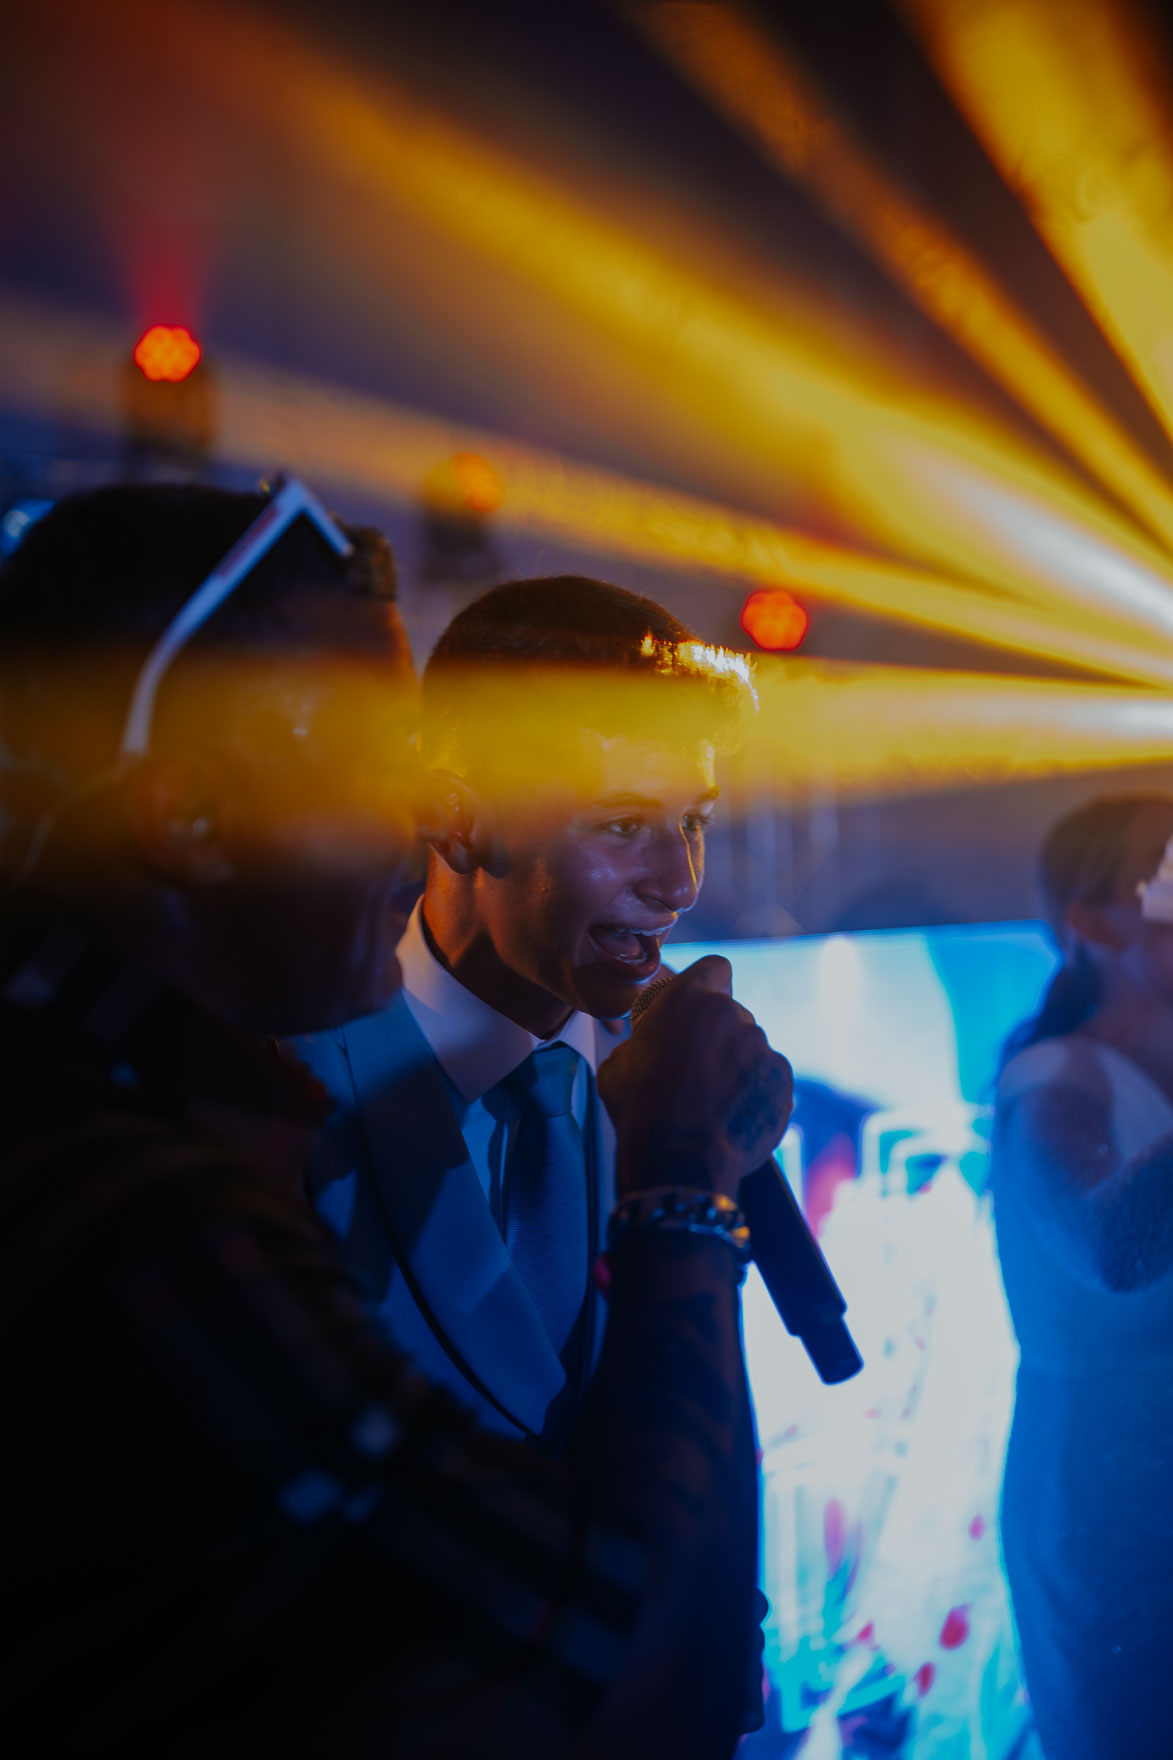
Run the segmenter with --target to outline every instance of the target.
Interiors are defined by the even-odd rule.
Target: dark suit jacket
[[[401,995],[386,1009],[337,1030],[296,1040],[292,1047],[333,1094],[338,1107],[309,1173],[314,1206],[340,1237],[346,1256],[365,1281],[383,1324],[428,1377],[449,1389],[491,1427],[513,1434],[539,1435],[554,1401],[562,1428],[577,1399],[524,1284],[513,1265],[465,1145],[441,1069]],[[593,1134],[592,1233],[595,1254],[614,1199],[614,1131],[592,1085],[588,1140]],[[583,1371],[593,1365],[602,1338],[603,1304],[592,1280]],[[616,1042],[600,1026],[600,1060]]]

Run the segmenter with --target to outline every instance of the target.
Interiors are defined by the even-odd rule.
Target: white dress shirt
[[[539,1047],[560,1042],[571,1046],[583,1059],[575,1085],[572,1110],[580,1127],[586,1131],[591,1076],[597,1068],[596,1022],[589,1016],[576,1011],[551,1040],[541,1040],[465,988],[437,959],[428,944],[422,923],[423,900],[415,908],[397,950],[406,1005],[439,1065],[475,1171],[499,1226],[504,1213],[502,1178],[517,1120],[517,1104],[497,1086]]]

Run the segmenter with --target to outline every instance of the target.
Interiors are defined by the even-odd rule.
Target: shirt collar
[[[477,1100],[520,1065],[534,1051],[546,1043],[565,1042],[580,1054],[594,1074],[597,1065],[596,1030],[593,1018],[580,1012],[573,1013],[551,1042],[541,1040],[468,990],[441,964],[429,947],[423,925],[423,900],[418,901],[396,953],[402,974],[404,1001],[442,1069],[467,1104]]]

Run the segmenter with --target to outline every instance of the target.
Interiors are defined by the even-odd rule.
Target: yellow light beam
[[[637,229],[600,216],[600,202],[562,188],[548,175],[476,140],[383,76],[341,61],[284,24],[199,0],[170,0],[165,8],[121,0],[118,10],[205,85],[219,106],[258,125],[318,185],[325,174],[346,194],[362,193],[361,223],[394,232],[408,212],[523,280],[545,325],[560,313],[571,352],[584,323],[632,361],[632,397],[656,395],[757,470],[763,457],[775,461],[780,480],[799,487],[868,540],[900,551],[946,574],[971,576],[1075,619],[1116,622],[1140,640],[1173,635],[1170,559],[1078,481],[989,420],[901,382],[881,347],[850,346],[829,332],[825,317],[781,289],[749,296],[713,278],[713,241],[700,235],[672,256]],[[476,316],[488,347],[496,322],[516,324],[518,292],[495,289],[509,313],[495,313],[487,293]],[[1021,511],[1034,504],[1052,524],[1045,542],[1022,529]],[[1015,518],[999,522],[1000,492],[1008,492]],[[929,488],[933,471],[953,483],[949,492]],[[1112,567],[1087,569],[1081,559],[1094,552]]]
[[[1008,184],[1020,195],[1042,236],[1149,399],[1168,432],[1173,435],[1173,350],[1169,316],[1173,306],[1173,95],[1166,50],[1155,40],[1141,12],[1120,0],[900,0],[943,80]]]
[[[667,768],[678,760],[694,788],[699,747],[726,753],[721,768],[725,810],[732,814],[786,792],[878,797],[1023,781],[1067,773],[1157,764],[1173,772],[1173,698],[1167,695],[976,675],[795,661],[757,668],[757,722],[744,684],[729,675],[701,685],[665,679],[661,672],[527,669],[524,690],[510,668],[460,679],[460,715],[493,732],[466,752],[445,746],[443,717],[425,741],[425,763],[468,762],[474,783],[507,810],[533,816],[569,788],[598,801],[600,746],[580,736],[585,728],[622,729],[632,741],[658,743]],[[249,828],[264,838],[290,814],[318,813],[349,850],[374,847],[420,781],[407,745],[409,703],[388,692],[385,672],[354,658],[218,656],[211,648],[180,663],[162,713],[168,739],[198,749],[222,727],[243,721],[267,763],[268,784]],[[59,798],[64,777],[88,773],[97,752],[114,754],[120,723],[110,681],[135,676],[134,657],[116,646],[64,651],[56,678],[46,679],[35,704],[25,701],[21,716],[44,717],[41,763],[30,766],[0,751],[0,833],[14,831],[3,860],[19,860],[25,831]],[[271,708],[281,698],[329,705],[327,744],[310,778],[303,764],[288,767],[289,730]],[[0,702],[10,690],[0,655]]]
[[[835,111],[809,70],[765,33],[742,5],[708,0],[653,0],[622,8],[664,57],[755,144],[767,161],[805,189],[838,224],[858,239],[932,320],[974,358],[1166,542],[1173,542],[1173,499],[1168,481],[1094,398],[983,265],[939,221],[918,206],[872,158]]]
[[[580,787],[588,797],[598,750],[571,730],[594,727],[623,728],[633,738],[660,742],[669,751],[687,753],[704,743],[726,752],[725,793],[733,813],[778,788],[849,795],[886,795],[1023,780],[1069,772],[1159,763],[1173,770],[1173,696],[1091,686],[894,667],[872,668],[796,660],[757,666],[754,679],[760,714],[749,712],[743,681],[711,678],[702,690],[663,680],[662,674],[562,668],[527,673],[524,691],[519,691],[516,670],[505,668],[460,677],[460,715],[494,733],[475,747],[476,783],[523,811],[551,783]],[[450,720],[441,705],[428,758],[445,766],[452,754],[443,743]]]
[[[1168,696],[1071,684],[897,668],[854,668],[800,661],[758,671],[761,721],[735,768],[743,788],[752,793],[767,784],[830,788],[841,796],[894,794],[1026,780],[1049,775],[1150,763],[1173,765],[1173,701]]]
[[[679,568],[704,567],[739,591],[748,583],[779,582],[814,599],[1025,654],[1113,672],[1137,682],[1167,688],[1173,681],[1173,640],[1138,640],[1111,620],[1068,619],[943,576],[876,559],[713,503],[529,449],[492,433],[447,423],[399,406],[230,356],[218,357],[218,451],[226,460],[267,474],[279,463],[320,484],[413,505],[439,463],[465,451],[486,459],[501,483],[501,521],[520,530],[542,532],[604,553]],[[117,434],[121,423],[119,388],[127,341],[112,325],[0,294],[0,377],[8,406]]]

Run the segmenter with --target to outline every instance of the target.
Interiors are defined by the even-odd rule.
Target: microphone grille
[[[645,1014],[656,998],[676,977],[677,973],[667,968],[661,968],[661,973],[636,996],[630,1012],[630,1018],[633,1026],[637,1024],[639,1019]]]

